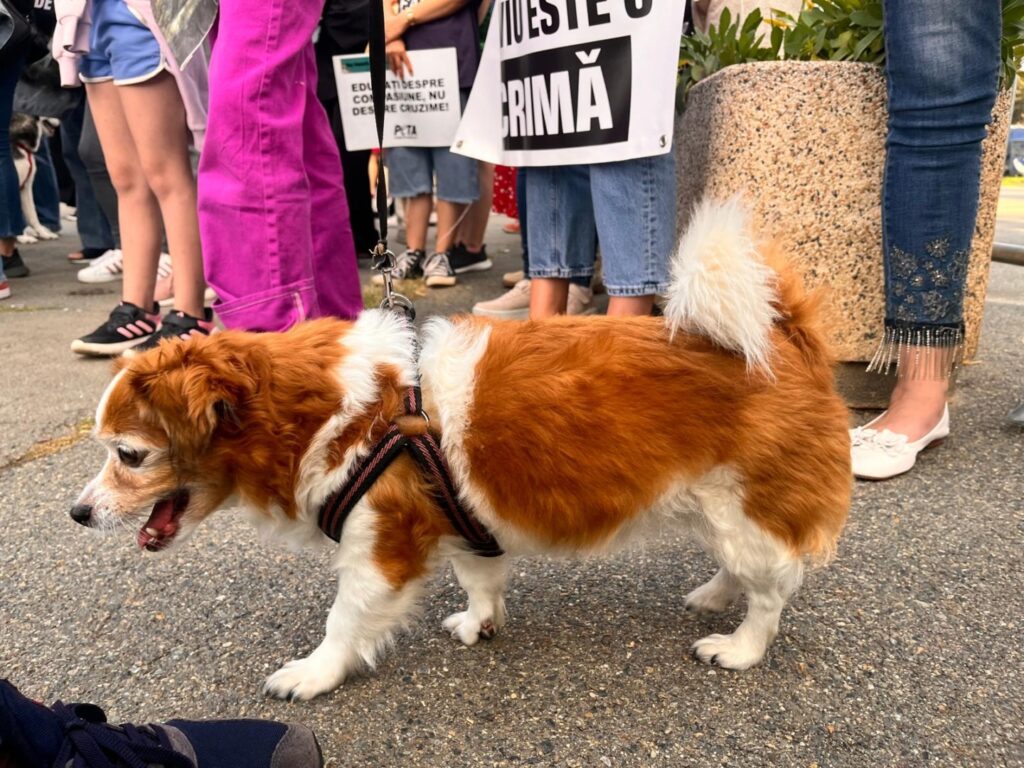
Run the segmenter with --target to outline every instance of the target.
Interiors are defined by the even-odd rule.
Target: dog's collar
[[[350,475],[349,479],[322,504],[318,513],[318,527],[334,541],[340,541],[343,527],[348,516],[356,505],[400,453],[407,449],[433,487],[435,500],[458,535],[464,539],[475,554],[486,557],[500,556],[504,552],[490,533],[460,502],[450,470],[434,435],[428,430],[415,434],[406,434],[397,419]],[[411,418],[429,420],[423,408],[420,387],[412,386],[407,389],[403,402],[405,413],[403,419]]]

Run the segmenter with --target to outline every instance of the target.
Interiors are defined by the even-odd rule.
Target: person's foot
[[[502,227],[502,231],[508,234],[520,234],[521,230],[521,226],[519,220],[512,219],[508,222]]]
[[[392,279],[397,280],[409,280],[418,279],[423,276],[423,264],[425,257],[425,251],[408,249],[396,257],[396,264],[392,272]],[[384,280],[382,274],[373,274],[372,283],[376,285],[384,285]]]
[[[162,341],[166,339],[177,339],[186,340],[196,335],[207,336],[216,331],[211,308],[206,308],[202,319],[191,316],[181,311],[174,310],[166,314],[161,322],[159,330],[140,343],[131,348],[124,351],[123,356],[131,357],[156,347]]]
[[[476,303],[472,309],[472,314],[479,316],[490,317],[502,319],[527,319],[529,315],[531,281],[527,279],[522,279],[504,294],[494,299]]]
[[[946,409],[948,389],[948,381],[944,379],[922,379],[900,378],[892,392],[888,409],[871,423],[871,428],[879,432],[886,430],[906,437],[911,442],[919,440],[931,431],[943,416]]]
[[[3,272],[0,272],[0,300],[8,299],[11,295],[10,285],[6,277]]]
[[[111,313],[107,321],[91,333],[73,341],[70,349],[77,354],[96,356],[116,356],[144,342],[158,331],[160,327],[159,309],[155,302],[151,312],[147,312],[141,308],[129,302],[121,302]]]
[[[451,265],[449,252],[435,252],[424,261],[423,271],[427,287],[450,287],[456,285],[457,277]]]
[[[1008,414],[1008,422],[1017,426],[1024,426],[1024,402],[1023,402]]]
[[[270,768],[323,768],[323,757],[314,733],[305,726],[268,720],[171,720],[165,723],[135,725],[127,723],[116,726],[108,724],[103,709],[93,704],[64,704],[59,701],[49,708],[27,698],[6,680],[0,680],[0,745],[9,752],[17,765],[36,766],[89,766],[93,768],[117,768],[130,765],[145,765],[154,768],[236,768],[240,766],[266,766]]]
[[[102,283],[114,281],[123,278],[123,255],[121,249],[114,249],[106,252],[103,256],[97,258],[94,262],[77,273],[77,279],[84,283]]]
[[[891,478],[907,472],[915,465],[918,454],[930,446],[939,443],[949,435],[949,421],[948,408],[944,408],[941,418],[928,432],[916,440],[910,440],[907,435],[894,432],[887,428],[879,429],[876,424],[881,418],[862,427],[850,430],[852,471],[856,478],[871,480],[882,480]]]
[[[509,272],[502,274],[502,285],[507,289],[513,288],[515,286],[521,281],[526,278],[525,272],[521,269],[516,271]]]
[[[479,252],[472,252],[463,244],[457,244],[448,252],[450,266],[456,275],[477,271],[485,271],[491,269],[493,265],[486,252],[486,246],[482,246]]]
[[[112,249],[100,248],[83,248],[82,250],[70,253],[67,257],[68,261],[73,264],[84,265],[88,265],[94,262],[94,260],[101,257]]]
[[[18,249],[16,247],[11,254],[2,257],[2,272],[9,278],[23,278],[30,276],[30,270],[23,260]]]
[[[584,315],[596,313],[596,308],[592,306],[593,298],[593,290],[583,287],[574,283],[570,283],[567,300],[567,315]]]

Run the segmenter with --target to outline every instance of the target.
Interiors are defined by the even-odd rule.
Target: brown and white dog
[[[494,535],[507,554],[491,559],[470,554],[432,499],[431,487],[410,458],[403,456],[385,472],[348,518],[334,558],[340,584],[321,645],[306,658],[290,662],[268,679],[265,689],[274,696],[307,699],[331,690],[358,669],[371,665],[412,611],[430,574],[447,557],[468,594],[468,608],[443,622],[467,646],[493,634],[505,621],[504,591],[510,559],[524,554],[604,552],[670,527],[691,532],[716,559],[721,570],[684,600],[692,611],[721,611],[745,593],[747,615],[733,634],[704,637],[692,647],[701,660],[737,670],[759,663],[776,634],[782,607],[801,582],[805,561],[829,559],[847,514],[852,484],[846,408],[834,391],[830,357],[816,323],[816,306],[787,268],[768,268],[749,231],[744,209],[731,203],[702,206],[680,248],[664,318],[560,318],[542,322],[485,322],[471,318],[427,322],[419,366],[427,410],[465,504]],[[71,514],[80,523],[102,529],[132,526],[142,548],[157,550],[183,539],[218,508],[239,504],[279,537],[327,543],[317,526],[317,511],[402,410],[402,395],[414,376],[412,332],[390,312],[367,311],[354,323],[319,319],[282,334],[226,333],[163,345],[126,363],[108,387],[97,410],[96,434],[109,453],[102,471],[84,490]]]

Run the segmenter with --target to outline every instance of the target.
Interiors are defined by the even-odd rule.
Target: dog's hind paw
[[[727,581],[716,576],[712,580],[690,592],[685,599],[685,607],[687,611],[698,613],[719,613],[724,611],[739,597],[739,592],[731,588],[731,584]]]
[[[754,666],[762,660],[766,651],[765,646],[737,637],[738,632],[730,635],[716,634],[710,635],[695,642],[691,648],[694,656],[701,661],[708,664],[734,670],[744,670]]]
[[[342,664],[336,659],[329,659],[314,652],[308,657],[290,661],[267,679],[263,687],[263,692],[276,698],[292,701],[305,701],[332,690],[342,683],[345,675]]]
[[[494,637],[501,625],[493,619],[489,618],[481,620],[472,615],[469,610],[451,615],[443,621],[443,628],[448,631],[453,638],[457,639],[467,646],[475,645],[479,639],[490,639]]]

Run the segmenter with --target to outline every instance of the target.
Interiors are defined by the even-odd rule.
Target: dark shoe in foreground
[[[491,269],[493,265],[486,252],[486,246],[482,246],[480,251],[475,253],[468,250],[464,244],[457,244],[449,253],[449,261],[453,272],[457,275],[477,271],[485,271]]]
[[[166,314],[161,322],[159,330],[140,343],[124,352],[124,356],[130,357],[156,347],[164,339],[187,339],[196,335],[209,336],[215,329],[212,310],[205,307],[203,319],[196,318],[174,309]]]
[[[8,278],[21,278],[30,276],[30,270],[24,262],[19,251],[16,247],[11,255],[2,257],[3,268],[2,270]]]
[[[136,726],[130,724],[108,725],[103,710],[92,704],[54,704],[51,709],[27,699],[8,681],[0,680],[0,754],[10,752],[19,765],[34,768],[57,766],[72,768],[239,768],[253,766],[272,768],[322,768],[323,761],[319,746],[312,731],[303,726],[263,720],[222,720],[200,721],[172,720],[165,723]]]
[[[1012,424],[1019,426],[1024,426],[1024,402],[1008,414],[1008,421]]]
[[[73,341],[70,350],[79,354],[95,356],[116,356],[145,341],[160,328],[159,308],[154,304],[153,311],[149,313],[137,306],[128,302],[122,302],[111,313],[107,321],[93,332]]]

